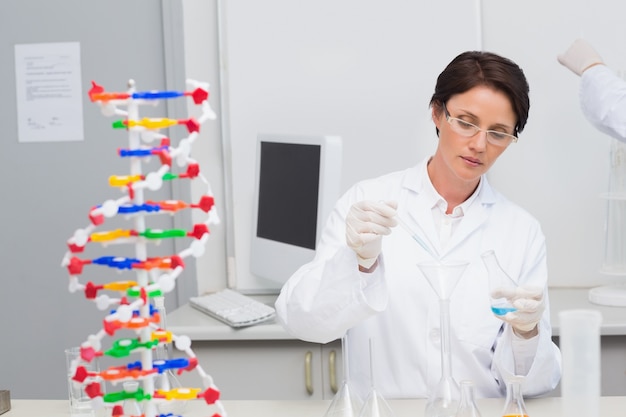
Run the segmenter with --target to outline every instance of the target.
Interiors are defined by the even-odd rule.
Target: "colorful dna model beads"
[[[216,116],[209,104],[208,84],[187,80],[188,91],[158,91],[136,92],[134,81],[129,80],[127,92],[111,93],[93,81],[89,94],[91,101],[99,105],[104,115],[122,117],[113,123],[113,129],[125,129],[129,147],[117,150],[118,157],[127,159],[130,172],[109,177],[109,185],[120,190],[122,196],[92,207],[88,212],[89,223],[86,227],[76,230],[67,242],[69,248],[61,263],[69,272],[69,292],[81,292],[101,310],[106,311],[100,331],[90,335],[80,346],[80,357],[71,366],[74,384],[79,384],[92,400],[95,409],[111,412],[111,416],[171,417],[178,415],[164,410],[176,409],[168,406],[194,399],[204,400],[214,411],[212,417],[226,417],[220,399],[220,393],[211,376],[202,369],[192,349],[189,337],[174,335],[166,329],[162,319],[164,314],[164,294],[171,292],[185,267],[185,258],[203,256],[210,226],[219,222],[209,182],[202,176],[198,162],[191,158],[191,149],[199,134],[200,125]],[[162,100],[189,97],[201,108],[201,116],[182,120],[139,117],[140,105],[153,105]],[[146,197],[148,193],[156,194],[167,181],[200,181],[208,187],[206,193],[195,203],[180,201],[155,201]],[[164,214],[174,216],[182,210],[194,210],[188,218],[204,219],[190,228],[164,230],[147,227]],[[203,388],[173,387],[163,375],[168,373],[180,375],[191,371],[198,372]],[[82,273],[89,271],[103,278],[102,267],[118,270],[112,277],[119,277],[126,273],[132,274],[132,279],[102,282],[81,282]],[[186,247],[177,253],[166,256],[148,256],[156,252],[158,243],[167,239],[178,239],[176,247]],[[189,134],[176,145],[159,130],[181,124]],[[115,364],[122,360],[127,363],[98,371],[87,371],[86,365],[102,357]],[[114,245],[119,252],[111,256],[85,257],[86,247],[92,243],[101,243],[91,250],[105,251]],[[180,358],[160,357],[159,351],[173,348],[182,353]],[[116,221],[122,223],[122,228],[96,231],[101,226]],[[143,173],[142,167],[155,166],[154,171]],[[173,161],[177,166],[176,173],[172,172]]]

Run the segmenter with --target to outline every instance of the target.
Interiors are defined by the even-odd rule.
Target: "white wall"
[[[0,176],[2,180],[2,208],[3,228],[0,237],[0,263],[3,267],[0,289],[0,389],[10,389],[12,398],[67,399],[66,371],[63,350],[79,344],[100,327],[104,314],[80,292],[70,293],[67,268],[61,266],[67,241],[77,229],[87,227],[90,208],[111,198],[120,198],[119,190],[108,186],[109,175],[128,173],[128,161],[116,156],[116,148],[127,143],[125,132],[110,129],[115,118],[107,118],[86,96],[92,80],[112,91],[124,90],[130,77],[135,80],[138,89],[167,89],[166,42],[169,31],[164,30],[164,15],[161,1],[143,0],[131,2],[115,0],[105,2],[74,0],[22,0],[3,2],[0,18],[0,108],[3,124],[2,150],[0,154]],[[17,113],[17,92],[15,59],[14,44],[80,42],[82,116],[84,120],[84,140],[73,142],[50,141],[35,143],[18,142],[17,120],[25,115]],[[116,245],[104,247],[90,245],[80,257],[86,259],[107,255],[129,256],[130,245]],[[154,216],[149,220],[150,227],[168,229],[173,227],[177,217]],[[102,283],[109,272],[88,269],[79,281]],[[149,249],[152,256],[171,254],[175,246],[171,240]],[[145,195],[156,200],[172,198],[172,191],[165,186],[161,190]],[[165,110],[162,103],[158,108],[142,108],[142,115],[164,117]],[[195,277],[190,270],[186,270],[173,295]],[[133,37],[120,30],[111,30],[111,21],[121,28],[133,28]],[[129,227],[112,219],[108,226]],[[146,169],[152,170],[159,160],[153,159]],[[134,271],[121,272],[126,277]]]
[[[194,155],[201,164],[203,173],[211,184],[220,216],[221,224],[212,226],[210,232],[210,238],[207,244],[205,255],[196,260],[198,279],[198,293],[201,294],[223,288],[226,284],[226,256],[227,211],[224,197],[224,159],[221,135],[220,74],[217,28],[217,2],[213,0],[183,0],[184,35],[185,39],[185,65],[188,78],[204,81],[210,83],[210,104],[218,116],[216,120],[205,123],[197,141],[194,145]],[[197,201],[200,196],[206,192],[206,187],[194,181],[195,188],[192,188],[192,201]],[[189,104],[190,115],[198,112],[196,106]]]
[[[226,3],[225,53],[223,62],[229,105],[219,110],[226,117],[232,164],[232,207],[223,216],[229,216],[208,255],[199,261],[199,291],[225,285],[225,246],[235,257],[237,286],[242,289],[268,288],[268,284],[248,274],[255,136],[257,132],[340,134],[345,139],[343,189],[360,179],[409,166],[434,150],[436,140],[427,107],[437,74],[460,51],[480,48],[500,53],[515,60],[524,69],[531,87],[531,110],[529,122],[518,143],[509,148],[490,172],[490,180],[499,190],[534,214],[541,222],[547,238],[551,286],[592,286],[617,280],[597,273],[603,257],[605,203],[599,195],[607,189],[610,139],[593,129],[584,119],[578,105],[578,78],[556,62],[556,56],[581,34],[596,45],[610,66],[624,74],[626,58],[621,42],[626,38],[626,28],[618,19],[625,15],[626,5],[616,0],[600,0],[592,3],[587,0],[528,1],[490,0],[436,2],[329,0],[304,2],[240,0]],[[188,72],[216,78],[216,3],[185,0]],[[235,241],[226,241],[222,235],[229,223],[233,229]]]
[[[617,0],[561,0],[550,2],[535,0],[522,2],[495,0],[483,0],[484,48],[513,57],[524,68],[531,87],[531,111],[528,126],[521,136],[520,141],[505,153],[491,172],[491,182],[511,198],[524,206],[540,220],[547,238],[550,281],[551,286],[591,286],[624,279],[601,275],[598,271],[603,262],[604,230],[606,203],[600,196],[608,187],[610,138],[595,130],[583,117],[578,101],[579,78],[556,62],[556,55],[565,51],[576,37],[583,36],[596,46],[610,67],[618,71],[626,70],[626,55],[623,44],[626,39],[626,27],[622,21],[626,8],[626,4]]]
[[[437,74],[456,55],[464,50],[478,48],[478,17],[474,2],[463,0],[428,3],[398,0],[386,2],[356,0],[295,2],[288,0],[226,2],[225,23],[229,106],[227,110],[230,121],[230,141],[232,145],[235,248],[237,287],[241,289],[270,288],[278,285],[253,276],[248,270],[252,224],[253,184],[257,133],[325,134],[340,135],[343,139],[343,159],[342,192],[355,181],[412,165],[433,151],[436,143],[435,131],[429,116],[428,105]],[[443,16],[455,31],[443,29],[439,21]]]

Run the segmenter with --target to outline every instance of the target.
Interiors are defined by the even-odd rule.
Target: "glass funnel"
[[[325,414],[325,417],[356,417],[361,409],[363,403],[361,399],[356,393],[351,390],[349,383],[348,350],[347,332],[342,338],[342,350],[343,372],[343,381],[341,386],[333,398],[330,405]]]
[[[442,376],[434,391],[430,393],[426,406],[425,417],[453,417],[457,410],[460,396],[459,387],[452,375],[450,340],[450,297],[469,262],[459,261],[453,261],[443,262],[431,261],[417,264],[418,266],[439,298],[441,335],[441,362]]]
[[[505,296],[512,297],[515,293],[518,284],[509,277],[500,265],[493,250],[490,250],[483,253],[481,256],[488,273],[489,289],[489,294],[491,305],[491,309],[494,314],[500,316],[506,315],[507,313],[516,311],[516,309]]]

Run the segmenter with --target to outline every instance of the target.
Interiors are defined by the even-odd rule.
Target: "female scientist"
[[[581,77],[580,94],[580,102],[583,113],[593,126],[605,133],[621,141],[626,143],[626,81],[620,78],[607,67],[600,56],[590,44],[582,39],[577,39],[565,52],[557,57],[558,61],[573,72]]]
[[[278,319],[288,332],[303,340],[324,343],[340,338],[348,331],[349,380],[352,389],[364,397],[371,390],[369,344],[372,340],[376,390],[387,398],[425,397],[441,378],[441,339],[439,299],[416,264],[434,258],[402,228],[396,228],[398,215],[422,234],[421,238],[431,245],[431,251],[444,260],[470,262],[450,299],[452,374],[456,381],[473,380],[477,397],[498,397],[505,394],[505,378],[513,374],[524,375],[523,392],[530,397],[553,390],[560,378],[560,352],[552,342],[548,303],[545,240],[539,224],[532,216],[497,192],[489,184],[485,174],[526,125],[529,108],[528,85],[522,70],[510,60],[488,52],[465,52],[456,57],[439,76],[430,104],[439,143],[434,154],[414,167],[356,184],[341,197],[330,216],[318,246],[314,260],[298,269],[283,287],[276,303]],[[494,250],[501,265],[520,286],[515,301],[517,312],[497,317],[490,310],[487,272],[480,256],[487,250]]]

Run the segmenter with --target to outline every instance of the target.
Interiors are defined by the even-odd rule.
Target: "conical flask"
[[[356,393],[351,390],[349,383],[348,349],[347,333],[342,338],[342,350],[343,372],[343,382],[339,390],[335,395],[331,403],[324,416],[327,417],[356,417],[361,409],[363,403],[361,399]]]
[[[359,414],[359,417],[396,417],[390,406],[383,396],[377,391],[375,384],[375,379],[373,361],[373,342],[370,338],[369,344],[370,360],[370,367],[371,389]]]
[[[464,380],[460,382],[460,387],[461,395],[460,400],[459,407],[456,413],[455,417],[481,417],[480,412],[475,402],[474,391],[474,383],[468,380]]]
[[[370,392],[359,414],[359,417],[394,417],[395,415],[393,411],[387,402],[381,394],[374,388]]]
[[[503,407],[502,417],[528,417],[522,393],[522,385],[523,377],[519,376],[514,376],[507,381],[507,390],[505,406]]]
[[[167,369],[155,378],[155,388],[160,390],[167,391],[174,389],[181,388],[182,386],[175,374],[171,369]],[[157,409],[160,414],[181,414],[185,407],[186,401],[170,400],[165,400],[162,402],[157,403]],[[166,322],[166,311],[164,303],[164,297],[154,297],[155,306],[159,313],[160,319],[160,328],[167,331]],[[170,355],[168,350],[169,344],[160,344],[156,347],[155,354],[155,361],[165,361],[170,359]]]
[[[442,376],[434,390],[430,392],[426,406],[425,417],[453,417],[457,411],[460,397],[459,387],[452,375],[452,359],[450,343],[450,298],[469,262],[459,261],[453,261],[443,262],[434,261],[419,263],[418,266],[439,298],[441,335],[441,362]]]
[[[510,278],[500,265],[493,250],[490,250],[483,253],[481,256],[488,273],[489,287],[489,294],[492,312],[496,315],[502,316],[517,310],[506,297],[513,297],[517,288],[517,283]]]
[[[324,416],[327,417],[357,417],[362,407],[362,402],[351,389],[347,381],[344,381],[339,390],[335,395],[331,403]]]

